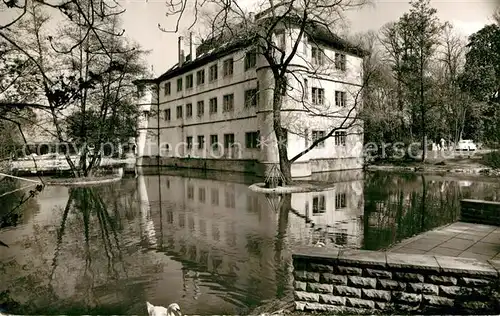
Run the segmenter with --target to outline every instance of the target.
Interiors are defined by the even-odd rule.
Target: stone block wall
[[[365,312],[404,311],[444,310],[454,306],[456,298],[462,293],[462,289],[477,289],[490,284],[499,277],[500,261],[480,261],[473,259],[383,252],[359,250],[336,251],[323,248],[308,247],[296,250],[293,255],[294,273],[294,298],[296,310],[334,313],[339,312],[347,312],[357,314]]]
[[[461,201],[461,221],[465,222],[483,224],[500,226],[500,202],[496,202],[480,200],[475,200],[465,199]]]

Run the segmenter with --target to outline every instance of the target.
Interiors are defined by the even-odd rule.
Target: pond
[[[88,188],[49,187],[19,206],[19,201],[27,197],[27,190],[0,197],[1,212],[4,226],[0,231],[0,240],[10,247],[0,246],[0,309],[13,314],[146,314],[146,301],[165,306],[175,302],[179,304],[184,314],[239,314],[265,300],[287,295],[290,291],[291,251],[295,246],[322,243],[327,247],[340,248],[383,249],[402,239],[456,220],[459,213],[459,202],[463,197],[500,201],[500,184],[491,180],[466,180],[440,176],[352,171],[317,175],[317,180],[335,182],[334,189],[322,192],[288,194],[280,198],[248,191],[248,185],[259,180],[248,176],[152,170],[136,178],[127,178],[118,183]],[[3,192],[7,192],[10,186],[22,186],[4,178],[0,182]]]

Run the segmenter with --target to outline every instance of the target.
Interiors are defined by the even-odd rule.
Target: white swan
[[[177,303],[173,303],[168,306],[168,308],[166,308],[162,306],[155,306],[148,302],[146,302],[148,312],[149,316],[182,316],[179,305]]]

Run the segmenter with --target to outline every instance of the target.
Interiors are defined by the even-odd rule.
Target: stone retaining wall
[[[496,202],[480,200],[475,200],[465,199],[461,201],[461,221],[466,222],[500,226],[500,202]]]
[[[407,311],[440,310],[453,306],[462,289],[476,289],[489,284],[499,276],[500,261],[479,261],[474,259],[408,254],[358,250],[339,251],[309,247],[297,250],[293,255],[294,273],[294,287],[295,309],[303,311],[342,312],[358,313],[380,311]]]

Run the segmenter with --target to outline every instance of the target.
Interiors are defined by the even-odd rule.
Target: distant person
[[[445,144],[445,142],[444,138],[442,138],[440,139],[440,143],[442,150],[444,150],[446,142]]]

